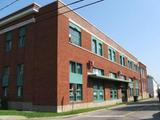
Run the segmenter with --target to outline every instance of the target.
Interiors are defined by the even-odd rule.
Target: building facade
[[[148,91],[150,97],[155,97],[155,99],[158,95],[158,84],[157,84],[152,76],[148,75],[147,77],[148,83],[148,87],[147,91]]]
[[[147,86],[146,66],[139,62],[138,59],[131,54],[83,18],[61,2],[57,2],[57,1],[42,7],[36,4],[35,3],[9,15],[1,19],[0,20],[0,71],[1,75],[0,94],[1,98],[7,100],[9,108],[14,108],[22,110],[47,111],[55,111],[59,112],[68,111],[73,109],[77,109],[102,106],[124,102],[131,101],[133,100],[133,96],[137,96],[141,99],[147,96],[147,92],[145,86]],[[142,78],[140,70],[142,67],[145,74]]]

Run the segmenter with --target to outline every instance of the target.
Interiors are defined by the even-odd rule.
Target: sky
[[[160,83],[160,66],[159,62],[160,58],[160,53],[158,53],[160,49],[160,9],[159,4],[160,6],[160,0],[105,0],[102,2],[85,8],[75,11],[77,12],[93,24],[107,35],[117,42],[123,47],[131,53],[138,58],[138,60],[145,64],[147,66],[148,74],[152,75],[155,79],[157,81]],[[19,0],[19,1],[12,5],[1,11],[0,12],[0,18],[1,18],[33,2],[35,2],[43,6],[44,5],[54,1],[55,0]],[[96,1],[98,0],[83,0],[85,1],[79,3],[75,5],[70,6],[71,8],[75,8],[82,5],[92,2]],[[0,0],[0,8],[1,8],[15,0]],[[67,4],[76,0],[61,0]]]

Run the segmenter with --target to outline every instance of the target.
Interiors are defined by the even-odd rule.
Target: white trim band
[[[10,31],[23,26],[31,23],[35,23],[36,21],[36,19],[35,18],[31,18],[31,19],[24,21],[20,23],[16,24],[4,29],[0,30],[0,34],[2,34]]]

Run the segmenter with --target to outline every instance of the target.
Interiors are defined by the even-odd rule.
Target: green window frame
[[[93,39],[92,42],[92,52],[97,53],[97,43],[95,39]]]
[[[3,97],[7,97],[8,95],[8,86],[4,86],[3,88],[2,86],[2,91]]]
[[[7,87],[9,84],[9,74],[10,76],[9,70],[10,70],[9,66],[5,66],[3,69],[2,81],[2,85],[3,87]]]
[[[82,74],[82,64],[75,62],[71,61],[70,64],[70,71],[71,73]]]
[[[112,61],[112,62],[116,62],[117,60],[116,56],[117,54],[116,50],[112,49],[114,48],[109,47],[108,50],[108,59]]]
[[[103,42],[102,42],[98,39],[97,38],[92,36],[92,40],[91,38],[92,42],[91,47],[93,53],[97,54],[98,55],[103,56]]]
[[[17,74],[16,79],[17,93],[17,97],[22,97],[23,93],[23,89],[24,75],[24,64],[18,64],[17,67]]]
[[[126,60],[125,62],[125,56],[121,55],[120,56],[120,63],[122,66],[126,66],[126,62],[125,64]]]
[[[139,96],[139,82],[140,81],[136,80],[136,96]]]
[[[134,96],[134,83],[132,79],[130,78],[129,77],[130,84],[129,82],[130,90],[130,96]]]
[[[118,99],[118,90],[116,86],[112,86],[110,89],[110,99],[113,100]]]
[[[104,88],[102,83],[100,83],[96,82],[95,84],[94,82],[93,89],[93,100],[97,102],[105,101],[104,100]]]
[[[93,73],[101,76],[104,76],[104,70],[103,69],[93,68]]]
[[[26,34],[26,26],[24,26],[20,28],[19,31],[19,35],[18,48],[23,48],[25,46]]]
[[[69,26],[69,32],[70,42],[79,46],[81,46],[81,41],[82,43],[81,38],[81,29],[76,25],[72,23],[70,23]]]
[[[73,102],[71,101],[78,102],[83,100],[82,89],[82,84],[70,84],[70,101]]]
[[[13,40],[12,35],[12,31],[10,31],[6,33],[6,37],[5,46],[5,50],[6,52],[10,52],[12,49],[12,38]]]

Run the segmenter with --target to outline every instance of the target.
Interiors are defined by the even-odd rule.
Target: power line
[[[69,10],[65,12],[59,14],[57,15],[62,15],[67,13],[70,12],[75,11],[79,9],[93,5],[104,1],[105,0],[98,0],[100,1],[96,1],[82,6],[75,8],[71,10]]]
[[[7,5],[1,8],[0,7],[0,11],[1,11],[15,3],[19,1],[20,0],[16,0]]]

